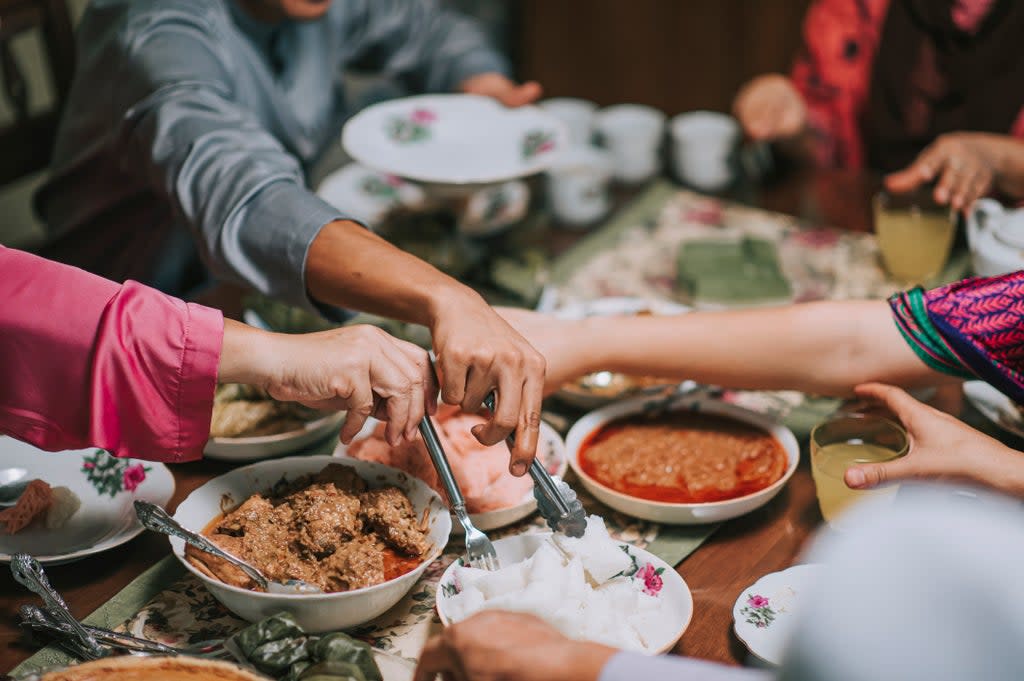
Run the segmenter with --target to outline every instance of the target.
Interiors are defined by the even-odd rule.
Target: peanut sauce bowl
[[[350,467],[373,488],[393,485],[404,491],[426,530],[430,548],[415,569],[377,585],[341,592],[306,594],[274,594],[251,590],[227,584],[197,568],[185,555],[185,544],[181,539],[170,537],[172,552],[191,574],[200,580],[220,603],[243,619],[254,623],[280,612],[289,612],[305,631],[315,633],[342,630],[362,625],[384,613],[400,601],[414,586],[427,568],[444,550],[451,528],[451,520],[446,506],[438,495],[423,482],[399,470],[376,463],[328,456],[294,456],[260,462],[236,469],[211,480],[191,493],[177,508],[173,518],[186,527],[200,532],[226,511],[233,509],[254,494],[265,493],[283,480],[292,481],[305,475],[318,473],[332,463]]]
[[[576,422],[567,435],[566,443],[569,465],[586,489],[597,499],[608,506],[627,515],[655,522],[686,525],[715,523],[745,515],[765,505],[780,492],[796,470],[799,460],[799,447],[795,437],[790,430],[765,416],[743,408],[699,395],[683,394],[657,399],[639,398],[618,402],[590,412]],[[652,500],[624,493],[601,482],[584,470],[581,459],[584,450],[595,434],[614,421],[633,416],[673,414],[677,413],[702,414],[726,418],[760,430],[774,438],[786,454],[786,467],[780,478],[763,488],[750,493],[722,500],[696,503],[678,503]]]

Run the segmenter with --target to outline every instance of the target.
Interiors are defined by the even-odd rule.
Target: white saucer
[[[963,392],[970,404],[1001,429],[1020,438],[1024,438],[1024,418],[1011,400],[992,386],[982,381],[970,381],[963,384]]]
[[[787,570],[768,574],[741,592],[733,608],[734,630],[737,636],[756,657],[772,665],[780,665],[797,621],[801,599],[809,587],[813,586],[820,572],[820,566],[816,564],[795,565]]]

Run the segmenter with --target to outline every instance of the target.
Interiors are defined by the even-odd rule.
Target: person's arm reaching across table
[[[422,414],[432,409],[436,387],[425,351],[370,327],[352,327],[308,335],[271,334],[222,318],[220,312],[174,298],[131,281],[123,285],[19,251],[0,247],[0,297],[5,303],[0,315],[0,372],[6,378],[0,386],[0,431],[48,450],[99,446],[121,456],[176,462],[199,458],[208,437],[216,381],[258,384],[278,399],[299,401],[314,407],[350,410],[341,438],[350,440],[371,413],[388,421],[387,438],[392,442],[415,436]]]

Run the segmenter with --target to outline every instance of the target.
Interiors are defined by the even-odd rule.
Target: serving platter
[[[555,116],[536,106],[508,108],[489,97],[464,94],[441,94],[402,98],[375,104],[359,112],[345,124],[342,134],[342,144],[347,153],[364,166],[405,179],[446,187],[500,183],[545,171],[559,152],[568,147],[568,134],[563,123]]]
[[[531,491],[517,504],[505,508],[469,514],[473,524],[483,532],[509,526],[527,517],[537,509],[537,503]],[[536,456],[538,456],[550,474],[564,478],[569,466],[564,441],[552,427],[545,422],[541,422]],[[367,423],[355,437],[353,442],[369,437],[380,422],[370,417]],[[335,457],[347,457],[348,446],[340,442],[333,452]],[[464,535],[464,528],[453,517],[451,535],[456,536]]]
[[[90,449],[48,452],[9,437],[0,436],[0,468],[24,470],[25,479],[42,479],[53,487],[63,486],[68,488],[79,498],[81,505],[62,528],[51,530],[34,525],[14,535],[0,534],[0,563],[9,563],[15,553],[28,553],[44,565],[56,565],[70,562],[120,546],[144,531],[135,516],[132,503],[139,499],[163,506],[169,502],[175,490],[174,479],[168,468],[160,463],[112,457],[102,450]]]
[[[239,437],[214,437],[209,439],[204,450],[204,457],[211,459],[238,463],[245,462],[253,462],[296,452],[337,435],[346,416],[346,412],[336,412],[305,423],[301,428],[271,435]]]
[[[381,223],[389,212],[400,207],[414,209],[423,207],[426,202],[426,194],[421,188],[394,175],[377,171],[358,163],[350,163],[325,177],[316,190],[317,195],[347,216],[373,227]]]

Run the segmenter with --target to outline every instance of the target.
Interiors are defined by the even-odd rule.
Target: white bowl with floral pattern
[[[347,122],[342,133],[342,144],[348,154],[367,167],[406,179],[442,186],[494,184],[532,175],[546,170],[560,152],[569,146],[567,127],[556,116],[536,106],[506,107],[490,97],[464,94],[437,94],[395,99],[373,105],[361,111]]]
[[[797,622],[801,601],[807,591],[814,586],[820,573],[820,564],[801,564],[782,571],[768,574],[741,592],[733,607],[734,629],[737,636],[756,657],[772,665],[781,664]]]
[[[624,542],[616,542],[633,560],[633,572],[625,576],[641,581],[644,593],[665,600],[664,614],[672,618],[671,625],[663,628],[670,633],[644,651],[651,654],[658,654],[670,651],[684,634],[692,618],[694,609],[692,594],[685,581],[673,567],[657,556],[645,550]],[[493,544],[502,567],[522,562],[533,556],[541,546],[552,534],[548,532],[537,532],[510,536],[495,540]],[[435,599],[437,611],[442,624],[446,626],[452,625],[452,619],[446,611],[446,600],[460,592],[455,575],[457,561],[448,566],[439,581]],[[551,610],[555,611],[559,604],[551,603]],[[624,618],[634,613],[623,613]]]

